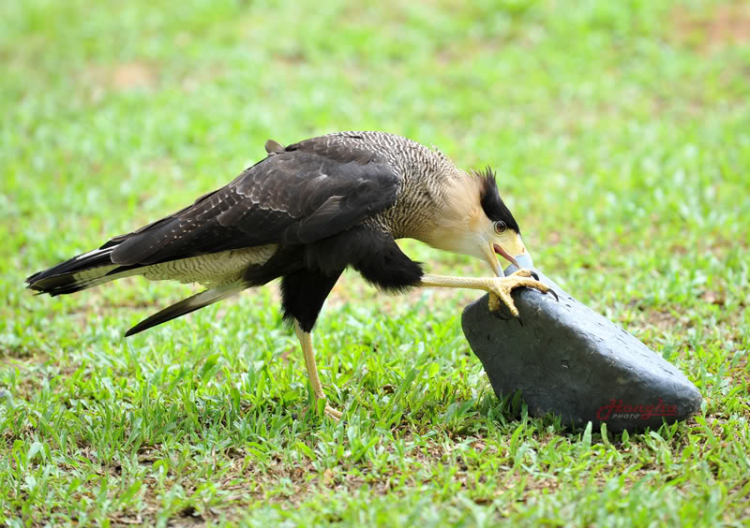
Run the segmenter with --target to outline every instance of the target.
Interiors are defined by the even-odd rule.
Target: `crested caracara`
[[[491,308],[498,309],[501,301],[517,316],[510,291],[526,285],[546,293],[549,289],[524,269],[504,278],[496,253],[515,263],[515,257],[526,253],[518,224],[500,196],[492,172],[468,173],[459,169],[443,154],[402,137],[380,132],[342,132],[305,140],[285,148],[270,139],[266,144],[267,157],[249,168],[227,185],[198,199],[194,204],[131,233],[114,237],[101,247],[28,277],[28,288],[54,296],[72,293],[123,277],[142,276],[151,280],[173,280],[204,285],[206,290],[154,314],[130,329],[125,335],[132,335],[226,298],[244,290],[281,278],[282,308],[285,319],[292,322],[302,347],[311,385],[317,398],[326,399],[318,377],[310,334],[327,296],[345,268],[352,267],[376,287],[388,291],[401,291],[416,287],[473,288],[489,292]],[[415,238],[436,248],[484,259],[491,267],[493,276],[478,278],[426,275],[421,264],[406,257],[394,240],[401,238]],[[338,420],[340,413],[326,404],[326,414]]]

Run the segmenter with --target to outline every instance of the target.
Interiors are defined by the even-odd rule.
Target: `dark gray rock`
[[[521,323],[503,306],[498,313],[489,312],[487,294],[464,309],[462,327],[472,349],[481,361],[497,396],[512,394],[520,390],[532,416],[540,416],[551,412],[560,415],[566,425],[584,426],[590,420],[596,429],[604,421],[611,431],[657,428],[665,421],[669,423],[685,419],[699,410],[703,399],[695,386],[675,367],[624,330],[573,298],[547,277],[537,271],[540,281],[554,289],[560,299],[526,288],[515,290],[512,295],[520,314]],[[504,271],[507,276],[517,269],[513,265]]]

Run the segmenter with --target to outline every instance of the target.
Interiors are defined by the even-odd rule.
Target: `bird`
[[[314,399],[324,401],[324,414],[337,421],[343,414],[328,403],[318,374],[311,335],[326,298],[346,268],[354,268],[365,280],[384,292],[397,293],[420,287],[470,288],[489,292],[489,308],[496,311],[504,303],[514,317],[519,315],[510,293],[514,288],[527,287],[546,293],[551,290],[530,270],[521,268],[515,258],[528,254],[518,223],[500,195],[494,172],[489,168],[477,171],[462,171],[440,150],[391,133],[372,131],[348,131],[315,137],[285,146],[271,139],[265,143],[266,156],[221,188],[198,198],[193,204],[130,233],[116,236],[97,248],[30,276],[25,281],[31,290],[53,296],[69,294],[129,276],[200,284],[207,289],[153,314],[124,333],[128,337],[250,289],[280,279],[282,319],[293,327],[301,346]],[[395,240],[412,238],[444,251],[471,256],[485,261],[492,270],[488,276],[462,277],[427,274],[424,264],[407,257]],[[520,269],[506,277],[496,255],[516,265]]]

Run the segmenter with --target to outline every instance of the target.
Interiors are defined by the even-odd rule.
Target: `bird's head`
[[[521,237],[518,224],[508,208],[500,197],[493,172],[489,168],[484,171],[458,180],[458,184],[447,192],[445,205],[429,231],[419,238],[436,248],[476,257],[486,261],[498,277],[503,275],[503,266],[498,262],[497,254],[519,267],[516,257],[528,254]]]
[[[485,172],[477,175],[480,180],[480,197],[481,213],[477,214],[480,231],[484,236],[478,243],[484,257],[498,276],[503,276],[502,267],[496,258],[496,254],[500,255],[511,263],[521,268],[515,258],[529,254],[522,240],[518,224],[510,211],[500,196],[494,174],[488,167]]]

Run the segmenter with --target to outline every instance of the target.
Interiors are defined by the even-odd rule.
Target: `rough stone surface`
[[[552,412],[560,415],[566,425],[584,426],[590,420],[596,429],[604,421],[611,431],[657,428],[665,421],[669,423],[685,419],[699,410],[702,398],[695,386],[675,367],[624,330],[573,298],[547,277],[537,271],[541,281],[554,289],[560,299],[526,288],[515,290],[512,295],[520,314],[521,322],[512,317],[505,307],[498,313],[489,312],[487,294],[465,308],[462,319],[463,330],[475,354],[479,357],[498,397],[521,391],[530,413],[536,417]],[[506,276],[517,269],[512,266],[505,270]]]

